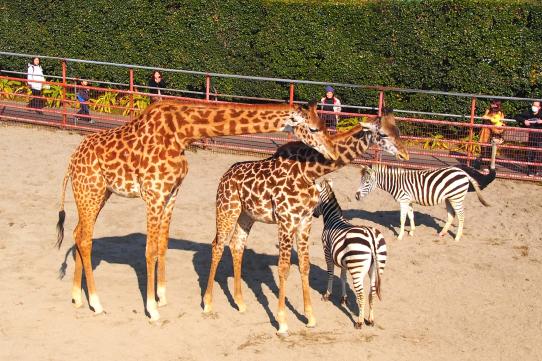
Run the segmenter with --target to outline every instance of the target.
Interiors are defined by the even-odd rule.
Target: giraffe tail
[[[62,193],[61,198],[59,215],[59,219],[56,226],[57,230],[57,241],[55,245],[58,249],[60,249],[64,236],[64,229],[65,213],[64,209],[65,195],[67,184],[70,177],[70,175],[69,170],[65,175],[63,182]]]

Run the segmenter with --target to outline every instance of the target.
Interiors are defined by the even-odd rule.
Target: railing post
[[[467,166],[471,166],[471,154],[473,153],[474,143],[473,145],[474,127],[474,120],[476,109],[476,97],[473,97],[471,102],[470,125],[468,142],[467,151]]]
[[[205,97],[206,101],[209,101],[210,99],[210,91],[211,79],[210,75],[207,74],[206,77],[206,86]]]
[[[134,96],[134,93],[133,95],[134,89],[134,73],[133,68],[130,68],[129,71],[129,81],[130,101],[130,116],[129,118],[131,122],[133,118]]]
[[[382,116],[384,104],[384,92],[382,89],[379,93],[378,113],[379,118],[381,116]]]
[[[379,92],[379,97],[378,108],[377,113],[379,117],[381,117],[383,113],[384,101],[384,92],[385,91],[381,90]],[[380,149],[377,149],[375,152],[375,160],[376,162],[380,162],[381,160],[381,154]]]
[[[62,91],[62,95],[61,97],[62,101],[63,113],[63,117],[62,124],[63,122],[63,127],[65,127],[67,123],[67,105],[66,101],[67,85],[67,65],[65,60],[62,60]]]
[[[289,90],[289,104],[291,107],[294,103],[294,83],[290,83]]]

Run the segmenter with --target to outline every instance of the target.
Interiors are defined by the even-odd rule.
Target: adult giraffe
[[[187,161],[183,154],[187,145],[203,137],[257,133],[265,133],[292,129],[303,140],[331,158],[338,157],[330,143],[323,123],[317,115],[315,104],[310,104],[308,111],[298,106],[282,105],[252,105],[230,104],[186,103],[163,101],[151,105],[137,118],[123,126],[87,136],[72,154],[64,181],[58,225],[58,248],[63,241],[64,200],[67,183],[70,178],[79,218],[74,234],[76,248],[74,280],[72,291],[72,302],[79,308],[82,304],[81,280],[84,267],[90,306],[96,313],[101,313],[103,309],[96,291],[91,262],[92,236],[95,222],[100,211],[112,193],[127,197],[140,197],[146,202],[147,218],[147,237],[146,250],[147,284],[146,309],[152,321],[159,320],[158,306],[167,304],[166,296],[165,257],[168,246],[169,226],[179,188],[188,170]],[[155,294],[155,267],[158,262],[157,289]]]
[[[310,266],[309,262],[308,239],[311,227],[313,211],[319,200],[319,193],[314,180],[348,164],[361,155],[373,144],[401,159],[408,159],[408,154],[399,138],[400,134],[392,114],[387,115],[374,121],[361,124],[346,132],[337,134],[331,139],[340,158],[333,160],[328,160],[302,143],[297,142],[284,145],[271,157],[263,160],[235,163],[221,178],[217,192],[216,219],[216,234],[212,246],[212,259],[207,287],[204,297],[204,313],[212,312],[212,294],[215,275],[226,242],[231,233],[230,246],[233,259],[234,273],[234,299],[241,313],[246,309],[241,290],[241,269],[243,252],[249,232],[256,221],[278,225],[279,247],[279,295],[277,320],[279,324],[278,334],[286,334],[288,329],[285,312],[285,282],[289,272],[291,252],[294,238],[297,242],[297,249],[302,283],[305,315],[308,320],[307,326],[312,327],[316,323],[310,299],[308,275]]]

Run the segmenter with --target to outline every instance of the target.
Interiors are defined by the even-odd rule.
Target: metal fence
[[[34,97],[42,100],[46,105],[41,109],[28,108],[28,104],[32,96],[28,85],[26,69],[2,69],[0,76],[0,120],[24,122],[91,132],[118,126],[138,115],[150,102],[152,89],[145,84],[136,84],[133,77],[136,72],[149,72],[157,70],[171,77],[178,75],[193,77],[195,83],[204,83],[204,89],[161,89],[163,98],[208,102],[275,102],[304,103],[296,100],[296,90],[302,87],[317,87],[322,90],[325,85],[333,85],[340,95],[341,90],[363,92],[369,95],[369,104],[342,104],[342,111],[338,113],[320,110],[320,114],[333,114],[338,116],[340,124],[350,118],[376,117],[382,114],[387,98],[399,94],[422,94],[464,104],[464,114],[425,112],[414,109],[394,109],[403,138],[407,143],[412,160],[405,162],[399,162],[373,148],[356,163],[380,163],[409,168],[431,168],[460,163],[477,166],[486,166],[489,162],[488,155],[491,144],[478,142],[481,129],[492,126],[482,123],[480,114],[476,113],[478,102],[490,99],[499,99],[510,102],[520,102],[525,106],[538,99],[507,97],[348,84],[198,72],[191,71],[43,56],[37,56],[50,65],[56,64],[53,75],[45,74],[44,89],[41,96]],[[542,170],[542,148],[528,139],[536,135],[542,136],[542,130],[515,127],[514,119],[505,119],[504,143],[498,146],[497,165],[497,175],[504,178],[534,180],[542,180],[542,173],[534,174],[536,170]],[[271,154],[282,144],[292,138],[283,134],[265,134],[205,139],[195,144],[207,149],[260,154]],[[272,98],[250,94],[222,93],[211,85],[214,78],[233,78],[243,81],[282,84],[288,93]],[[111,67],[125,73],[126,82],[110,82],[99,79],[86,79],[84,74],[78,74],[70,67],[75,63],[82,63],[90,66]],[[0,57],[12,57],[22,62],[36,55],[0,52]],[[88,102],[77,100],[77,92],[82,89],[87,90],[90,98]],[[79,113],[82,103],[90,107],[89,115]],[[87,80],[89,84],[85,86],[81,85],[81,80]]]

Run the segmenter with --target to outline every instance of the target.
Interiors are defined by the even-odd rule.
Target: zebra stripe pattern
[[[317,216],[323,215],[324,227],[322,238],[325,257],[327,265],[328,279],[327,291],[323,296],[323,300],[328,300],[332,291],[334,272],[334,266],[341,268],[342,305],[346,303],[346,271],[351,275],[359,309],[358,320],[355,324],[355,328],[361,328],[364,322],[364,291],[363,282],[365,277],[368,273],[370,280],[369,307],[369,316],[367,322],[369,326],[374,326],[374,314],[373,303],[376,294],[381,299],[381,276],[385,267],[387,256],[386,243],[381,233],[373,227],[355,226],[343,218],[341,209],[337,201],[331,186],[326,180],[317,185],[320,195],[320,201],[313,214]]]
[[[370,168],[362,169],[361,184],[355,195],[358,200],[366,196],[376,187],[388,192],[400,203],[401,225],[398,237],[399,241],[403,238],[406,218],[408,214],[410,225],[409,235],[413,235],[415,228],[412,203],[430,206],[445,202],[448,216],[446,223],[439,235],[445,236],[456,214],[458,219],[458,227],[455,239],[457,242],[462,236],[465,217],[463,203],[471,183],[482,205],[489,206],[483,198],[477,182],[462,169],[455,167],[448,167],[431,170],[407,170],[377,165]]]

